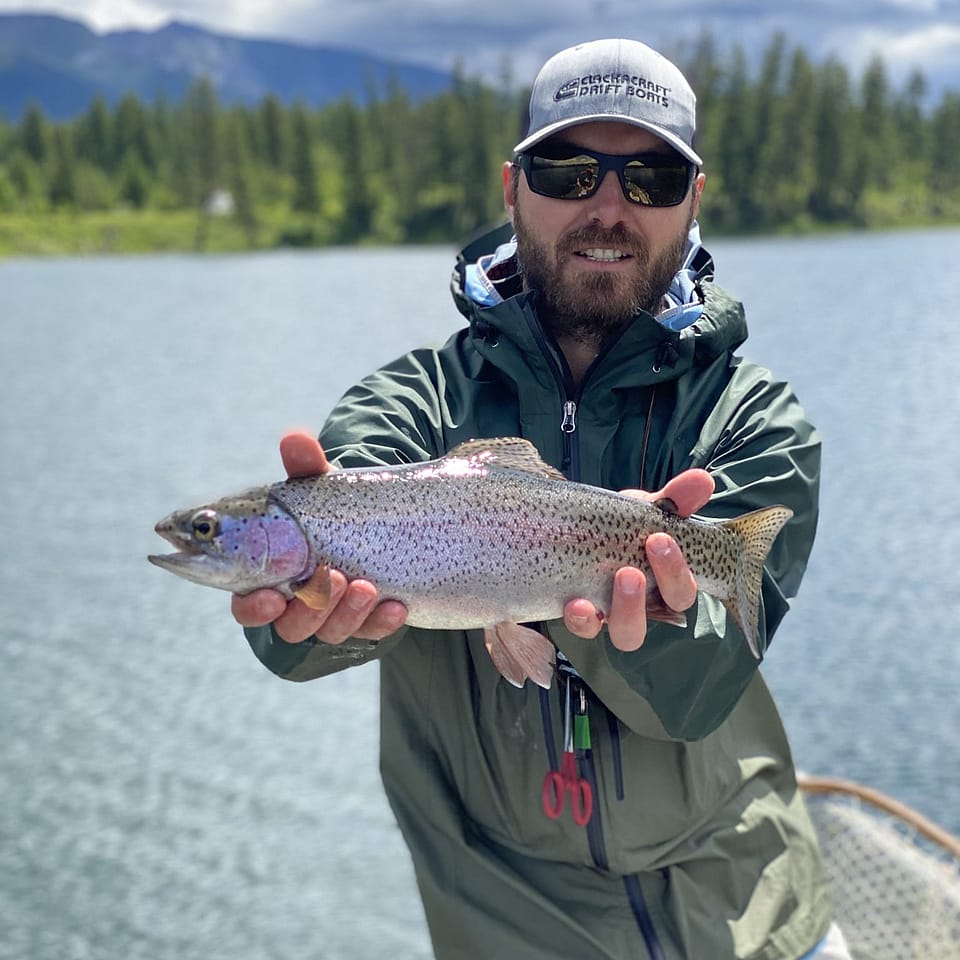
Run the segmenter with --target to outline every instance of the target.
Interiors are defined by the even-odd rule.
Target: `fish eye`
[[[196,539],[202,542],[210,542],[219,534],[219,523],[217,515],[213,510],[203,510],[198,512],[191,518],[191,525],[193,534]]]

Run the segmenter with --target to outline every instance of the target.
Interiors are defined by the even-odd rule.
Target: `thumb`
[[[682,517],[690,516],[706,504],[714,492],[714,482],[712,476],[703,469],[689,469],[672,478],[660,491],[652,495],[650,500],[668,499],[676,505],[678,514]]]
[[[280,451],[283,464],[289,477],[312,476],[328,472],[331,467],[317,438],[303,431],[295,431],[284,435],[280,442]]]

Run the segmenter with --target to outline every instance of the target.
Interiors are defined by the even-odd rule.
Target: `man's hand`
[[[643,644],[647,630],[646,599],[646,577],[638,568],[624,567],[616,572],[611,610],[606,612],[605,618],[612,644],[622,651],[634,651]],[[677,543],[668,534],[658,533],[648,537],[644,544],[646,553],[664,603],[672,610],[682,613],[696,601],[697,586]],[[663,489],[653,494],[631,489],[621,492],[650,501],[668,499],[674,503],[680,516],[685,517],[694,513],[708,501],[714,490],[713,478],[705,471],[694,469],[683,472],[669,481]],[[597,636],[604,622],[593,604],[583,598],[568,602],[564,611],[565,625],[572,634],[588,639]]]
[[[359,579],[349,582],[339,570],[329,570],[330,602],[323,611],[316,611],[296,598],[289,601],[279,592],[271,589],[261,589],[244,596],[234,595],[232,599],[232,615],[242,626],[255,627],[272,623],[278,635],[287,642],[298,643],[313,635],[325,643],[338,644],[350,637],[373,640],[382,639],[402,626],[406,617],[406,609],[402,603],[390,600],[378,603],[377,590],[371,582]],[[305,433],[289,433],[281,439],[280,448],[283,463],[289,477],[310,476],[326,473],[331,468],[317,439]]]

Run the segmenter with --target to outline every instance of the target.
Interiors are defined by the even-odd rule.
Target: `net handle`
[[[875,789],[850,781],[839,778],[809,775],[798,775],[797,782],[802,791],[812,794],[841,794],[854,797],[881,810],[886,813],[903,821],[931,842],[943,848],[955,858],[960,859],[960,840],[946,830],[905,804],[895,800]]]

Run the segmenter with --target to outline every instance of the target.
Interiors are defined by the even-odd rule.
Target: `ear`
[[[519,168],[512,163],[508,161],[504,163],[502,170],[502,178],[504,205],[505,211],[512,224],[514,220],[515,201],[517,188],[516,179],[520,174]]]
[[[693,205],[693,216],[696,217],[699,212],[700,200],[706,181],[706,175],[701,171],[695,179],[693,185],[694,198]]]

